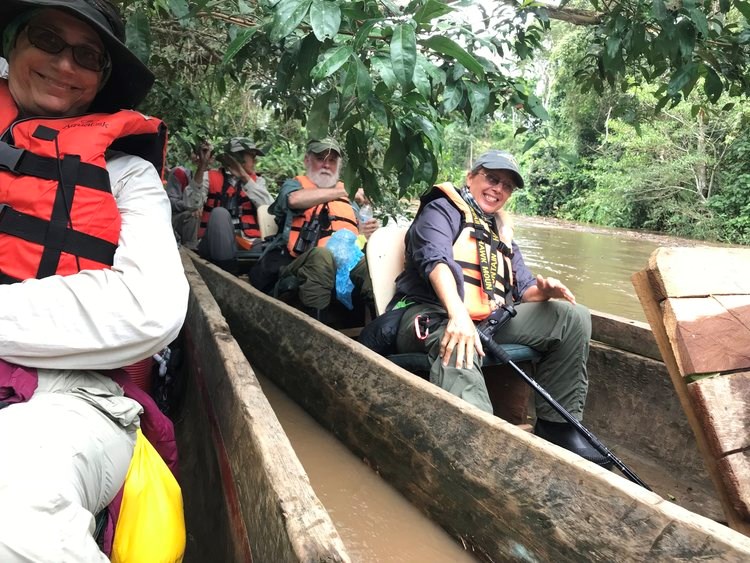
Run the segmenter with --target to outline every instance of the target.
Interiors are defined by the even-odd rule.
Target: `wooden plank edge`
[[[631,279],[655,338],[686,417],[695,436],[697,445],[706,465],[707,471],[713,483],[730,527],[746,535],[750,535],[750,522],[745,521],[734,508],[731,497],[728,492],[720,469],[717,464],[710,445],[705,430],[695,414],[689,392],[672,349],[668,335],[662,319],[662,309],[653,290],[654,278],[652,270],[647,269],[633,274]]]
[[[208,379],[206,387],[210,396],[210,405],[219,403],[226,408],[214,409],[232,470],[246,530],[257,561],[304,561],[347,563],[350,558],[329,515],[313,491],[309,479],[264,394],[248,362],[234,339],[218,306],[188,256],[183,254],[183,262],[190,285],[190,299],[187,325],[194,330],[193,336],[201,339],[200,369]],[[252,470],[256,471],[261,482],[256,484],[260,490],[248,486],[242,478],[247,478]],[[247,456],[244,447],[253,447],[253,455]]]
[[[651,329],[647,323],[597,311],[591,309],[592,329],[592,339],[615,348],[660,361],[662,361],[661,354]]]

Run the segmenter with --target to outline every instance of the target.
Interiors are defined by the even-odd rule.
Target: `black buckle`
[[[18,163],[23,155],[25,150],[14,147],[4,142],[0,142],[0,167],[15,173]]]

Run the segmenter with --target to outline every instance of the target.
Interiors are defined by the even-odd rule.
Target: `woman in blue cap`
[[[429,380],[490,414],[493,410],[481,369],[484,351],[475,325],[504,304],[515,305],[516,316],[495,334],[496,342],[522,344],[536,349],[543,355],[537,366],[536,378],[558,402],[577,418],[582,418],[588,384],[586,366],[591,329],[590,314],[586,308],[577,304],[572,292],[558,279],[531,275],[512,236],[511,225],[503,209],[515,189],[525,184],[514,157],[505,151],[492,150],[483,154],[474,162],[462,189],[447,183],[436,186],[422,197],[420,208],[406,236],[405,271],[398,277],[395,300],[410,305],[401,320],[397,340],[398,352],[426,352],[432,362]],[[545,402],[536,400],[536,434],[600,465],[606,466],[611,463],[598,452],[568,423]]]
[[[4,438],[0,458],[0,561],[108,561],[93,538],[94,516],[108,506],[123,484],[132,454],[143,405],[123,395],[123,388],[107,372],[153,355],[176,337],[186,312],[187,285],[171,232],[169,203],[160,180],[167,132],[160,121],[129,110],[141,102],[153,83],[153,75],[124,44],[124,26],[116,9],[107,0],[1,0],[0,11],[1,54],[9,63],[8,80],[0,80],[0,349],[0,434]]]

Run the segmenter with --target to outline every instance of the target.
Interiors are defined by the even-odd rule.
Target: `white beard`
[[[306,174],[311,181],[319,188],[326,189],[334,187],[337,183],[339,179],[340,167],[337,167],[336,171],[332,173],[325,170],[321,170],[317,173],[313,173],[308,166]]]

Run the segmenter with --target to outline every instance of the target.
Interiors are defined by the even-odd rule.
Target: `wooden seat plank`
[[[730,371],[750,368],[750,295],[732,295],[689,298],[667,298],[663,304],[664,323],[682,375]]]
[[[732,452],[750,448],[750,372],[742,372],[696,381],[688,385],[696,414],[703,422],[709,443],[716,457],[722,457]]]
[[[746,379],[746,372],[750,365],[750,249],[688,248],[660,248],[653,253],[645,270],[634,274],[632,281],[652,329],[676,392],[690,425],[730,526],[750,536],[750,462],[748,458],[750,387]],[[691,382],[687,375],[717,373],[716,377]]]
[[[650,257],[648,270],[654,273],[653,286],[655,300],[660,301],[667,297],[687,297],[723,294],[727,295],[750,294],[750,249],[740,248],[727,248],[698,247],[694,248],[658,248]]]

